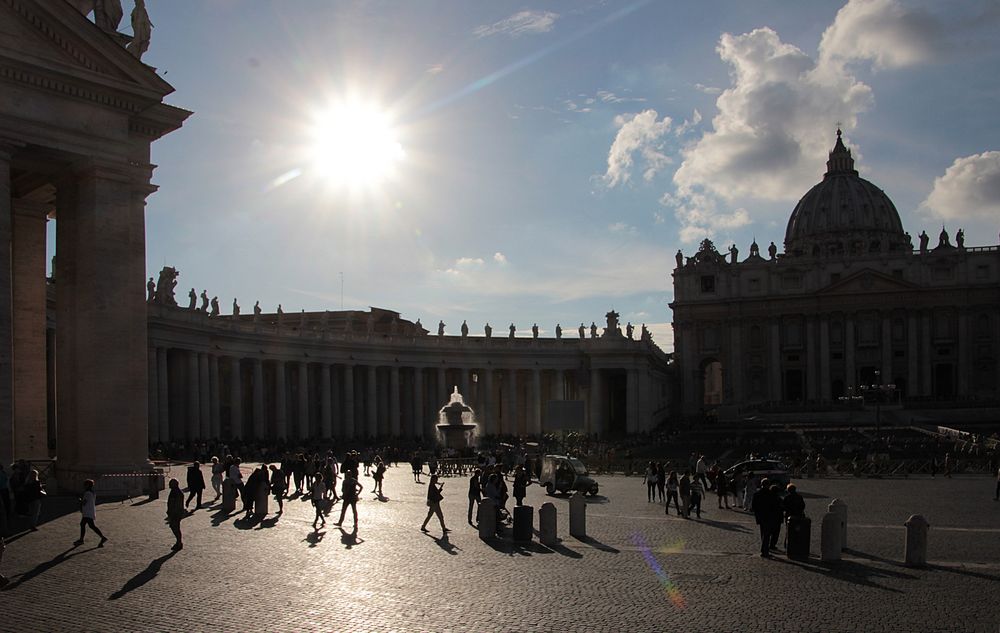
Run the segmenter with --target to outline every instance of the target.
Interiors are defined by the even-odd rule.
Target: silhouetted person
[[[443,498],[442,490],[444,483],[438,484],[438,475],[431,475],[428,487],[427,494],[427,500],[428,512],[421,527],[421,531],[428,532],[426,526],[432,516],[436,515],[440,523],[443,533],[451,531],[445,525],[443,515],[440,504]]]
[[[481,481],[482,470],[476,467],[469,481],[469,487],[468,496],[469,500],[468,511],[468,523],[472,526],[473,509],[475,504],[477,512],[481,497],[481,492],[482,488]],[[998,478],[998,490],[1000,490],[1000,478]]]
[[[197,501],[195,510],[200,509],[202,502],[202,494],[206,486],[204,478],[198,461],[194,461],[187,469],[186,478],[189,494],[183,507],[187,508],[192,500],[196,499]]]
[[[526,489],[531,483],[530,473],[520,464],[516,469],[512,488],[512,492],[516,502],[516,506],[522,506],[524,497],[526,496]]]
[[[85,530],[88,525],[91,529],[100,539],[98,547],[102,547],[108,540],[98,528],[95,524],[96,512],[96,496],[93,490],[94,486],[94,482],[91,478],[84,481],[84,491],[81,497],[81,503],[80,510],[81,514],[80,529],[80,535],[78,540],[73,545],[78,546],[84,544]]]
[[[283,514],[283,503],[284,497],[287,491],[287,480],[283,471],[272,464],[269,468],[271,472],[270,482],[271,493],[274,495],[279,507],[278,515]]]
[[[348,507],[351,508],[354,520],[354,528],[357,529],[358,522],[356,504],[358,499],[358,495],[363,491],[363,487],[357,480],[357,471],[356,468],[346,471],[343,480],[341,494],[342,507],[340,519],[334,524],[341,527]]]
[[[183,493],[180,488],[178,480],[172,478],[169,482],[169,493],[167,501],[167,520],[171,531],[175,537],[176,541],[171,550],[177,551],[183,548],[182,537],[180,526],[182,520],[186,513]]]
[[[781,513],[780,502],[777,496],[771,489],[770,482],[765,478],[761,483],[760,489],[753,494],[751,505],[756,522],[759,526],[761,542],[760,556],[764,558],[770,558],[771,542],[776,540],[780,527]]]

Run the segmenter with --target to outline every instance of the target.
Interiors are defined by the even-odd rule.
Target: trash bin
[[[531,542],[533,537],[533,519],[534,511],[532,506],[519,506],[514,508],[513,519],[513,537],[515,542]]]
[[[810,553],[811,521],[809,518],[804,516],[798,517],[788,517],[787,527],[787,555],[789,559],[804,560],[808,560]]]

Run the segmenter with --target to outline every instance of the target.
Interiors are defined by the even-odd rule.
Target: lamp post
[[[838,400],[844,403],[848,408],[848,421],[850,427],[853,415],[853,408],[855,403],[863,400],[863,396],[854,394],[854,387],[852,386],[847,388],[847,394],[843,396],[839,396]],[[863,386],[858,389],[863,390]]]

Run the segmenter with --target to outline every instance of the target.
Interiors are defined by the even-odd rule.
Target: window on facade
[[[831,359],[834,360],[842,360],[843,358],[843,353],[841,352],[835,352],[831,353]]]
[[[760,349],[763,345],[761,328],[757,325],[753,325],[750,329],[750,345],[751,349]]]
[[[905,351],[901,350],[898,350],[894,351],[894,357],[897,358],[904,358],[905,356]]]
[[[701,293],[715,293],[715,275],[702,275],[701,278]]]
[[[748,284],[749,290],[755,292],[760,290],[760,278],[750,278]]]
[[[787,346],[801,346],[801,326],[799,322],[795,321],[792,321],[785,324],[785,341]]]
[[[843,326],[841,322],[834,322],[830,324],[830,336],[831,342],[839,345],[843,343]]]
[[[874,320],[869,318],[860,321],[858,330],[859,340],[860,344],[873,344],[877,342],[877,328]]]
[[[933,333],[935,339],[948,339],[952,337],[952,328],[953,322],[952,315],[944,313],[934,314],[933,323]]]
[[[990,319],[988,314],[981,314],[977,317],[976,324],[976,334],[977,338],[986,339],[991,338],[990,333]]]
[[[898,318],[893,320],[892,327],[892,337],[893,341],[900,342],[904,340],[905,334],[905,329],[903,319]]]
[[[798,362],[799,360],[799,355],[788,355],[787,357],[787,361],[790,362]]]
[[[704,349],[709,350],[713,350],[718,349],[718,335],[716,327],[707,327],[703,332],[703,339]]]
[[[795,289],[800,288],[802,284],[802,280],[801,275],[797,274],[787,274],[782,277],[782,287],[785,289]]]

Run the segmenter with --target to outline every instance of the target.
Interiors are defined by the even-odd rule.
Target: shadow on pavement
[[[221,509],[211,515],[211,523],[213,527],[217,527],[227,520],[231,516],[239,513],[236,511],[231,512]]]
[[[258,530],[263,529],[272,528],[276,526],[278,522],[280,517],[276,514],[275,516],[261,520],[258,525],[256,529]]]
[[[925,569],[937,572],[953,573],[956,574],[981,579],[993,581],[1000,581],[1000,575],[994,574],[988,574],[963,568],[951,567],[947,567],[938,565],[928,564]]]
[[[603,543],[592,537],[588,536],[582,537],[573,537],[582,543],[589,545],[594,548],[605,552],[617,554],[620,553],[620,550]]]
[[[39,564],[32,569],[22,574],[3,588],[3,591],[12,591],[24,583],[42,574],[56,566],[76,556],[98,549],[97,545],[88,549],[75,551],[78,546],[74,546],[61,553],[50,560]]]
[[[436,537],[425,533],[425,535],[433,539],[436,545],[438,545],[442,550],[451,555],[456,555],[462,550],[450,542],[447,534],[445,534],[440,537]]]
[[[178,552],[172,550],[171,552],[151,561],[149,565],[135,576],[127,581],[123,587],[109,596],[107,600],[116,600],[124,596],[130,592],[144,585],[157,576],[162,565]]]
[[[829,563],[812,558],[806,561],[792,560],[775,554],[770,560],[793,566],[839,580],[863,586],[896,593],[903,593],[902,590],[884,586],[873,580],[880,578],[891,578],[909,580],[918,579],[914,575],[885,569],[853,561],[844,560]]]
[[[697,519],[695,523],[706,525],[715,528],[738,533],[748,533],[752,531],[744,526],[739,524],[713,520],[709,519]]]
[[[304,542],[308,542],[310,548],[316,547],[323,539],[327,532],[315,529],[309,532],[303,540]]]
[[[539,543],[540,553],[557,553],[570,558],[577,559],[583,558],[582,554],[567,547],[562,544],[562,539],[559,539],[556,544],[547,546],[543,544]],[[533,530],[536,536],[540,537],[540,532],[537,530]]]
[[[357,534],[357,526],[355,526],[350,533],[343,528],[339,528],[341,533],[341,543],[349,550],[355,546],[364,543],[364,539],[359,538]]]

